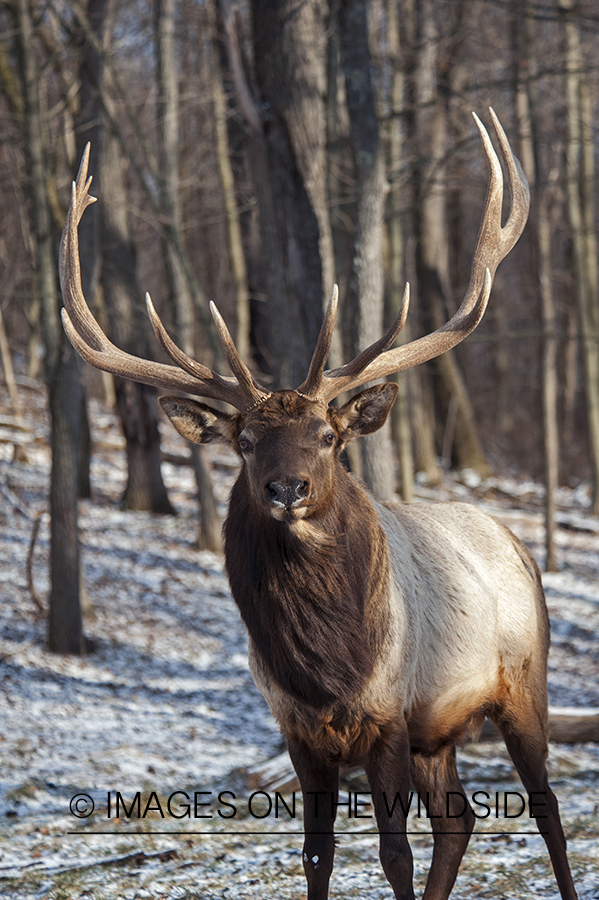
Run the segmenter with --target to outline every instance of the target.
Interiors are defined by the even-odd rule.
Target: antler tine
[[[408,282],[405,287],[401,304],[395,319],[382,338],[375,342],[363,351],[350,362],[344,366],[334,370],[329,370],[326,374],[328,378],[344,377],[353,379],[361,374],[371,362],[391,347],[405,325],[409,309],[410,293],[410,286]]]
[[[519,161],[514,155],[504,130],[493,108],[490,106],[489,110],[498,139],[508,174],[508,179],[511,197],[511,203],[509,217],[502,230],[504,245],[508,248],[503,255],[507,255],[515,245],[523,230],[527,220],[530,203],[530,190]]]
[[[220,386],[213,387],[207,383],[200,383],[197,379],[175,367],[139,358],[120,350],[106,339],[102,349],[96,349],[88,343],[74,325],[67,311],[64,307],[61,313],[64,330],[74,348],[84,360],[94,367],[121,377],[162,388],[185,392],[193,395],[228,401],[234,405],[232,400],[224,396]]]
[[[331,293],[325,312],[319,335],[306,380],[298,387],[297,391],[309,397],[316,396],[321,386],[324,369],[330,351],[338,304],[338,286],[334,284]]]
[[[250,406],[262,400],[268,393],[259,388],[255,383],[249,370],[242,360],[225,323],[215,304],[211,300],[210,310],[222,345],[228,360],[229,365],[239,384],[240,389],[245,393],[249,401],[246,406]]]
[[[510,213],[505,226],[501,226],[503,191],[503,177],[500,163],[485,127],[475,114],[473,114],[480,133],[490,172],[488,189],[477,243],[472,262],[470,283],[459,309],[451,319],[433,333],[397,348],[375,351],[376,343],[343,368],[324,372],[319,398],[328,402],[341,393],[368,382],[422,363],[438,356],[455,346],[471,333],[480,321],[487,305],[496,268],[513,247],[521,234],[527,219],[530,199],[527,181],[496,116],[491,109],[491,114],[508,174],[511,197]],[[357,364],[368,353],[372,360],[365,365]]]
[[[106,337],[87,305],[82,289],[78,237],[78,224],[86,208],[96,199],[89,195],[92,178],[87,178],[90,144],[84,152],[76,181],[72,183],[71,200],[61,239],[59,258],[60,279],[64,303],[62,319],[66,335],[81,357],[95,367],[122,377],[159,387],[224,401],[241,410],[245,410],[253,401],[247,389],[232,379],[225,378],[185,356],[186,362],[194,365],[176,367],[138,358],[119,349]],[[156,332],[157,316],[152,306],[151,320]],[[157,332],[164,347],[162,332],[166,333],[161,325]]]
[[[205,384],[213,384],[221,395],[215,399],[225,399],[234,406],[239,407],[239,386],[236,380],[225,378],[187,355],[171,339],[156,312],[149,293],[145,292],[146,306],[149,318],[156,337],[166,352],[176,364],[180,368]]]
[[[172,340],[168,334],[157,313],[154,306],[149,292],[146,292],[145,297],[146,308],[155,336],[165,351],[178,366],[200,380],[212,378],[213,373],[209,368],[194,360],[182,351]]]
[[[90,149],[89,142],[85,148],[76,180],[72,182],[70,203],[61,239],[59,251],[59,276],[65,306],[77,324],[81,336],[98,350],[102,345],[104,336],[99,327],[89,312],[81,287],[81,277],[78,242],[78,224],[86,208],[97,200],[89,195],[92,179],[87,177]]]

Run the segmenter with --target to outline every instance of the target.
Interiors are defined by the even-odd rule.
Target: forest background
[[[52,425],[50,647],[63,652],[83,652],[77,498],[89,494],[90,435],[86,398],[100,394],[117,409],[126,439],[128,470],[124,507],[174,513],[162,479],[156,390],[94,373],[77,358],[61,331],[57,255],[70,189],[85,143],[92,141],[90,168],[99,202],[88,210],[80,226],[83,286],[87,298],[114,344],[143,357],[160,358],[145,315],[143,292],[149,290],[160,315],[180,347],[210,367],[223,367],[208,313],[208,300],[215,298],[242,355],[266,385],[295,387],[305,376],[331,285],[339,282],[342,307],[330,365],[339,365],[382,334],[400,302],[406,280],[411,283],[411,311],[404,341],[432,331],[452,316],[466,291],[488,176],[472,110],[489,123],[488,106],[494,106],[532,187],[531,215],[525,233],[496,276],[489,309],[475,334],[457,350],[399,377],[400,391],[389,429],[353,452],[347,463],[384,500],[396,491],[409,501],[415,477],[435,484],[445,468],[458,467],[477,480],[497,470],[546,481],[547,568],[553,568],[553,499],[558,483],[588,489],[589,510],[599,514],[599,279],[597,262],[596,187],[599,15],[593,0],[344,0],[203,0],[0,0],[0,350],[15,423],[22,416],[23,388],[42,375],[47,385]],[[219,549],[220,532],[206,455],[196,446],[189,452],[198,487],[201,547]]]

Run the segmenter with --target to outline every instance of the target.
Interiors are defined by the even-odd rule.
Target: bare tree
[[[179,97],[174,35],[176,4],[175,0],[156,0],[156,37],[158,92],[158,129],[160,172],[160,195],[165,227],[165,239],[163,243],[169,292],[169,306],[175,311],[175,323],[179,345],[190,356],[195,356],[194,340],[195,320],[193,295],[186,277],[181,257],[176,248],[182,247],[182,210],[179,189]],[[199,510],[199,526],[198,543],[201,549],[219,550],[222,544],[220,524],[211,480],[209,464],[205,449],[193,443],[190,448],[198,492]]]
[[[446,100],[440,85],[438,11],[431,0],[423,0],[417,5],[418,49],[415,70],[414,100],[415,149],[418,154],[416,214],[417,220],[417,237],[416,258],[419,299],[435,327],[439,327],[445,319],[445,309],[451,309],[452,292],[449,259],[449,243],[447,209],[447,174],[445,162],[447,151],[447,117]],[[453,416],[455,451],[459,465],[487,475],[489,471],[484,452],[479,439],[467,388],[454,354],[448,353],[436,361],[444,394],[448,420]],[[443,77],[446,83],[449,76],[446,59]]]
[[[217,12],[215,0],[207,0],[206,9],[212,42],[211,69],[212,92],[217,160],[226,218],[230,257],[236,297],[237,327],[236,345],[242,358],[246,363],[250,361],[250,308],[247,270],[236,197],[234,177],[231,162],[227,121],[227,101],[223,84],[223,75],[221,61],[221,46],[217,26]]]
[[[543,418],[545,482],[546,571],[553,571],[557,569],[555,542],[556,516],[556,492],[558,487],[559,467],[559,438],[557,412],[558,392],[557,365],[557,320],[553,292],[552,272],[551,205],[550,188],[546,188],[539,194],[538,231],[540,288],[543,331],[542,386],[543,396]]]
[[[119,138],[112,128],[116,113],[111,73],[104,65],[98,73],[102,80],[95,86],[101,95],[102,109],[107,112],[103,122],[97,179],[100,186],[104,186],[100,208],[100,243],[101,263],[100,280],[110,333],[116,344],[131,351],[150,353],[143,298],[137,282],[135,250],[129,228],[125,171],[126,163]],[[160,440],[155,389],[148,386],[132,386],[130,382],[116,378],[115,382],[116,406],[126,441],[128,477],[122,501],[124,508],[150,510],[157,513],[174,513],[162,477],[160,466]],[[110,44],[117,4],[110,0],[104,15],[104,43]]]
[[[593,486],[592,507],[594,514],[599,514],[599,277],[597,258],[597,243],[594,205],[595,191],[593,120],[591,99],[582,61],[579,27],[571,14],[574,8],[573,0],[559,0],[563,15],[566,59],[567,143],[567,198],[575,267],[576,287],[584,366],[589,447]]]
[[[325,63],[325,36],[321,1],[299,4],[293,0],[252,0],[254,61],[256,82],[262,116],[255,116],[255,107],[251,107],[252,125],[248,146],[260,212],[260,225],[266,269],[266,285],[269,307],[271,368],[274,379],[279,385],[291,385],[301,381],[317,338],[324,305],[334,279],[331,234],[327,198],[324,113]]]
[[[557,324],[552,282],[551,232],[550,211],[552,189],[544,172],[538,138],[537,66],[534,21],[528,0],[514,0],[512,25],[515,105],[520,141],[520,156],[525,174],[532,188],[532,214],[529,220],[529,227],[537,252],[532,254],[531,265],[533,280],[538,286],[542,327],[542,358],[541,362],[545,488],[546,571],[556,570],[555,533],[556,493],[558,486],[559,448],[557,416]]]
[[[412,286],[412,303],[418,302],[419,290],[417,271],[417,217],[415,212],[420,201],[418,190],[419,181],[414,170],[417,155],[415,111],[417,106],[416,85],[418,80],[419,44],[419,24],[415,0],[407,0],[398,9],[403,36],[402,61],[405,79],[404,90],[407,110],[406,119],[407,142],[410,146],[410,154],[408,158],[411,176],[408,182],[410,217],[410,231],[404,235],[404,254],[407,277]],[[414,443],[414,462],[416,470],[425,474],[429,483],[437,483],[441,477],[441,470],[438,464],[435,443],[434,401],[427,367],[423,367],[409,373],[411,401],[410,420]]]
[[[31,215],[36,290],[41,300],[42,327],[46,353],[46,372],[51,420],[52,467],[50,487],[51,541],[48,640],[50,649],[63,653],[81,654],[84,650],[80,596],[80,552],[77,508],[80,429],[81,423],[82,384],[79,362],[63,333],[60,318],[60,305],[56,264],[57,247],[47,192],[47,162],[44,147],[44,115],[40,93],[42,80],[37,61],[38,46],[35,36],[33,11],[29,0],[15,0],[16,36],[24,102],[23,120],[28,177],[27,188]]]
[[[345,316],[349,323],[349,339],[348,356],[352,358],[372,343],[383,330],[383,276],[382,253],[383,222],[386,191],[384,147],[379,128],[375,97],[370,75],[371,60],[369,44],[368,7],[366,0],[347,0],[339,8],[339,17],[346,97],[350,126],[350,136],[356,181],[355,190],[355,213],[351,269],[347,284]],[[390,434],[390,427],[387,423],[376,435],[364,437],[361,443],[362,463],[362,477],[378,499],[388,500],[394,495],[394,481]]]
[[[404,282],[401,182],[399,176],[402,160],[402,128],[400,116],[404,98],[404,74],[401,62],[401,47],[398,9],[395,0],[387,0],[388,29],[388,53],[391,82],[388,129],[388,158],[387,163],[390,189],[387,201],[387,235],[389,259],[389,275],[392,312],[396,313],[402,301]],[[408,503],[413,497],[414,465],[409,409],[409,372],[396,374],[399,392],[392,411],[391,427],[398,454],[402,497]],[[399,338],[405,342],[409,341],[409,331],[405,327]]]
[[[151,352],[142,305],[142,294],[137,283],[135,250],[129,231],[124,174],[125,165],[118,141],[108,130],[103,135],[98,179],[105,188],[102,193],[101,216],[101,237],[102,259],[101,281],[110,332],[116,344],[130,352]],[[157,391],[151,386],[133,386],[130,382],[115,377],[116,407],[126,440],[128,478],[122,502],[125,508],[150,510],[157,513],[173,513],[174,509],[169,501],[160,468],[160,437],[157,414]]]
[[[84,49],[79,55],[77,71],[79,86],[79,103],[74,118],[76,140],[75,159],[80,159],[86,144],[91,141],[94,160],[99,160],[103,127],[103,117],[100,90],[103,78],[104,58],[82,33],[80,28],[76,28],[78,42]],[[99,225],[99,210],[95,208],[90,211],[89,220],[83,224],[83,234],[86,244],[82,260],[82,278],[86,296],[95,298],[98,293],[101,264]],[[82,433],[79,478],[79,492],[82,497],[91,497],[90,467],[91,459],[91,436],[85,405],[82,412]],[[110,7],[110,0],[89,0],[87,11],[91,25],[99,41],[103,43]],[[106,382],[111,376],[105,376]]]

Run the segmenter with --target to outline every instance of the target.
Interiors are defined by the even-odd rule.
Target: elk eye
[[[242,453],[246,454],[251,452],[252,448],[251,442],[246,438],[240,437],[238,442],[239,448]]]
[[[323,437],[322,441],[324,446],[328,446],[329,447],[333,445],[336,437],[335,433],[331,431],[331,432],[326,433]]]

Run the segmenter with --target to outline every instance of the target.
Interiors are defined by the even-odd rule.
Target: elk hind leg
[[[447,746],[430,755],[415,751],[411,758],[411,779],[414,787],[427,806],[434,838],[433,856],[422,900],[447,900],[455,882],[460,864],[467,847],[475,822],[475,816],[467,799],[456,768],[455,747]]]
[[[501,732],[510,755],[529,797],[530,811],[536,820],[539,831],[546,842],[559,890],[563,900],[578,900],[568,861],[565,838],[560,817],[557,799],[549,786],[546,763],[548,749],[546,715],[537,709],[529,696],[525,695],[517,706],[513,703],[498,709],[490,716]]]

